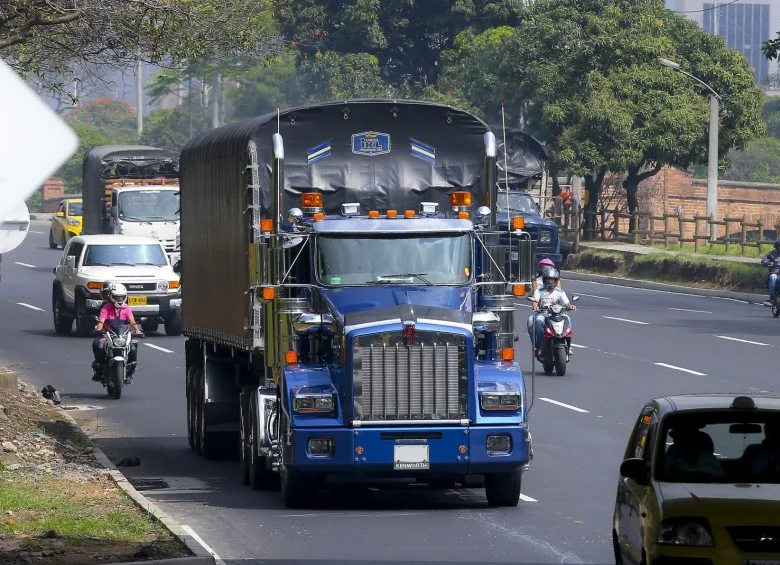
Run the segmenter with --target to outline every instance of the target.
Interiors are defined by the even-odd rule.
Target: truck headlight
[[[303,414],[310,413],[328,413],[333,412],[335,405],[335,400],[333,394],[305,394],[301,395],[297,395],[293,397],[293,410],[297,413]]]
[[[659,528],[658,543],[664,545],[690,546],[701,547],[714,547],[714,541],[708,521],[703,518],[684,518],[671,518],[662,521]]]
[[[508,455],[512,449],[512,439],[510,435],[506,434],[499,434],[495,435],[488,435],[486,439],[486,449],[490,455]]]
[[[317,457],[332,457],[335,450],[335,443],[332,437],[313,437],[308,440],[307,445],[307,449],[310,456]]]
[[[162,280],[157,282],[157,290],[161,292],[167,292],[169,288],[169,284],[166,280]]]
[[[521,405],[521,394],[517,392],[482,392],[480,395],[481,407],[485,410],[495,410],[514,411],[519,409]]]

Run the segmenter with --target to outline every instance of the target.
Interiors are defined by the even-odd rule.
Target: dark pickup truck
[[[501,230],[508,230],[508,225],[512,217],[523,216],[525,223],[524,230],[530,233],[531,237],[537,242],[537,261],[545,258],[549,258],[558,265],[562,262],[559,233],[559,226],[554,222],[542,216],[535,201],[527,191],[511,190],[499,190],[496,204],[498,225]]]

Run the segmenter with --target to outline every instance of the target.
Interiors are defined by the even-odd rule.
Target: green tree
[[[71,194],[76,194],[81,192],[82,182],[82,167],[85,154],[94,147],[102,145],[111,145],[123,142],[108,135],[96,127],[91,125],[77,123],[71,126],[78,137],[79,141],[78,149],[58,171],[53,176],[62,178],[66,186],[66,193]]]
[[[302,63],[300,67],[299,81],[302,98],[308,102],[322,101],[345,98],[360,97],[389,96],[391,91],[385,84],[380,75],[380,67],[377,58],[366,53],[350,54],[341,54],[333,52],[320,53]]]
[[[105,98],[87,103],[66,113],[64,117],[65,121],[72,126],[77,125],[87,125],[97,129],[106,137],[122,142],[129,143],[134,141],[136,136],[136,112],[126,101],[109,98]]]
[[[226,95],[234,111],[233,117],[239,119],[262,115],[274,111],[277,106],[284,108],[300,104],[303,100],[294,58],[292,55],[283,55],[275,59],[268,61],[264,65],[255,67],[247,71],[240,79],[238,87],[230,91]]]
[[[722,176],[724,180],[729,180],[780,184],[780,140],[773,137],[765,137],[751,142],[741,151],[732,151],[729,157],[731,166]]]
[[[184,100],[182,105],[173,108],[151,111],[145,122],[141,142],[148,145],[178,151],[193,137],[211,129],[211,121],[208,109],[201,106],[197,100],[192,99],[196,96],[192,95]]]

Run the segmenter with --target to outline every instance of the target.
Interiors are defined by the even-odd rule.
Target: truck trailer
[[[492,506],[516,506],[532,453],[528,414],[533,398],[514,353],[516,301],[532,278],[536,243],[514,221],[505,235],[496,231],[496,139],[487,124],[455,107],[418,101],[372,99],[318,104],[290,109],[215,129],[188,142],[181,154],[182,210],[181,238],[184,309],[188,435],[190,446],[207,459],[225,456],[227,446],[240,460],[244,482],[255,490],[279,488],[286,507],[305,507],[328,478],[377,480],[402,478],[440,487],[483,477],[487,499]]]
[[[124,146],[96,146],[85,155],[83,166],[82,198],[83,202],[83,235],[115,234],[151,236],[161,241],[172,265],[180,259],[174,243],[179,226],[179,154],[168,150],[140,145]]]

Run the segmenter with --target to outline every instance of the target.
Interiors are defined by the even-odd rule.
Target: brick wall
[[[44,182],[41,188],[41,212],[46,213],[51,213],[55,211],[60,201],[64,198],[65,190],[65,185],[64,181],[58,178],[52,178]]]

